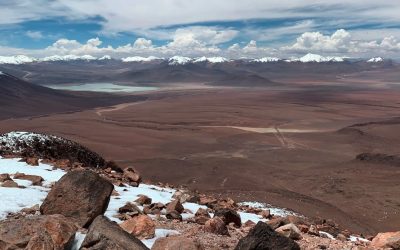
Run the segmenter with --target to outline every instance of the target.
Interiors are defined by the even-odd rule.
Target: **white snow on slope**
[[[167,188],[161,188],[154,185],[142,184],[137,187],[130,187],[132,186],[124,187],[119,187],[115,186],[115,190],[121,195],[111,197],[110,202],[105,215],[112,220],[117,222],[121,222],[120,219],[113,217],[118,214],[118,209],[123,206],[128,202],[132,202],[138,198],[139,198],[139,195],[145,195],[151,198],[153,203],[162,202],[160,203],[166,204],[172,201],[172,195],[178,190]],[[195,203],[189,203],[185,202],[187,203],[183,203],[184,208],[191,210],[194,214],[185,214],[181,215],[185,218],[193,217],[195,212],[200,208],[206,209],[206,206],[199,205]],[[142,205],[137,207],[143,209]]]
[[[5,74],[1,71],[0,70],[0,75],[4,75]]]
[[[281,60],[280,58],[274,57],[265,57],[261,58],[252,60],[252,62],[266,63],[271,62],[277,62]]]
[[[17,146],[25,143],[29,146],[30,145],[37,142],[45,143],[45,142],[50,140],[54,140],[62,142],[65,141],[64,139],[56,136],[40,134],[28,132],[15,131],[13,132],[7,133],[0,136],[0,149],[9,149],[13,151],[15,153],[21,153],[20,148]]]
[[[0,157],[0,174],[7,173],[13,178],[13,176],[16,172],[40,176],[44,179],[43,186],[32,186],[30,181],[19,180],[15,179],[14,181],[25,186],[27,188],[10,188],[0,187],[0,195],[1,199],[0,208],[0,220],[5,218],[8,214],[17,212],[24,208],[28,208],[37,204],[41,204],[47,195],[47,193],[50,189],[49,187],[51,183],[58,181],[65,173],[63,170],[52,170],[53,167],[49,165],[40,163],[39,166],[30,166],[24,162],[20,162],[18,158],[14,159],[7,159]]]
[[[97,60],[97,58],[90,55],[77,56],[75,55],[66,55],[62,56],[56,55],[52,55],[54,56],[45,57],[38,60],[41,61],[46,62],[63,61],[67,61],[82,60],[89,61],[93,60]]]
[[[207,57],[203,56],[198,58],[193,61],[195,63],[202,62],[217,63],[221,63],[231,61],[226,58],[222,57]]]
[[[36,61],[36,59],[34,58],[23,55],[17,55],[15,56],[0,56],[0,64],[17,64],[30,63]]]
[[[171,57],[168,61],[170,66],[171,65],[182,65],[186,64],[190,62],[192,62],[192,58],[180,56],[175,56]]]
[[[370,63],[382,62],[385,60],[381,57],[376,57],[372,58],[366,61]]]
[[[164,58],[161,58],[153,56],[145,57],[138,56],[134,56],[132,57],[128,57],[120,59],[124,62],[150,62],[156,60],[161,60]]]
[[[254,208],[265,209],[269,209],[271,214],[284,217],[290,215],[295,215],[300,216],[294,212],[288,210],[284,208],[278,208],[274,207],[269,204],[258,202],[240,202],[239,205],[248,206]]]

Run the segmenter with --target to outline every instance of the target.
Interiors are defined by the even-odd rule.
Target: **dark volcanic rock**
[[[298,244],[292,240],[283,236],[276,232],[269,226],[265,223],[259,221],[256,226],[252,229],[250,231],[247,236],[241,239],[235,249],[236,250],[273,250],[277,249],[284,250],[301,250]]]
[[[93,222],[89,228],[89,230],[81,246],[81,250],[124,250],[128,249],[137,250],[144,250],[148,249],[141,241],[125,231],[116,223],[111,221],[107,218],[103,216],[98,216]]]
[[[400,156],[393,155],[379,154],[367,153],[363,153],[356,156],[356,159],[360,161],[373,163],[377,164],[392,165],[396,166],[400,166]]]
[[[236,226],[240,227],[241,225],[241,218],[240,216],[235,210],[227,208],[220,208],[222,209],[217,209],[214,214],[214,216],[221,217],[226,225],[233,222]]]
[[[106,162],[100,155],[77,143],[58,136],[23,132],[11,132],[11,133],[0,135],[0,151],[4,154],[17,154],[24,157],[34,157],[44,159],[67,159],[73,162],[79,162],[83,164],[87,167],[102,168],[106,166]]]
[[[68,249],[72,244],[77,229],[75,225],[62,215],[50,215],[48,216],[35,216],[17,219],[9,219],[0,222],[0,249],[52,249],[59,250]]]
[[[61,178],[50,191],[40,208],[41,214],[61,214],[73,220],[80,226],[87,227],[98,215],[102,215],[105,211],[108,205],[113,188],[113,185],[108,181],[92,171],[85,170],[83,171],[73,171],[68,173]]]

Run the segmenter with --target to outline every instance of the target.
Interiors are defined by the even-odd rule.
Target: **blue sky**
[[[354,0],[350,2],[343,0],[252,0],[245,1],[231,0],[212,1],[208,0],[146,0],[0,0],[0,55],[24,54],[39,57],[70,54],[79,55],[88,54],[96,56],[107,55],[118,57],[139,55],[164,57],[174,55],[198,56],[255,57],[271,56],[288,57],[308,53],[356,57],[384,56],[399,58],[400,47],[400,2],[396,0]]]

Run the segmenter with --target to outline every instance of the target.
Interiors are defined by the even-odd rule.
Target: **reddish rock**
[[[41,214],[61,214],[74,221],[79,225],[83,227],[88,227],[93,220],[99,215],[102,215],[105,211],[108,205],[113,186],[110,182],[93,172],[88,170],[76,171],[69,172],[60,179],[54,186],[49,193],[40,208]]]
[[[30,249],[34,250],[38,249],[60,250],[67,249],[72,243],[77,229],[75,225],[62,215],[50,215],[48,216],[33,216],[17,219],[11,219],[0,221],[0,249]]]
[[[270,219],[272,217],[271,213],[269,209],[265,209],[267,210],[263,210],[258,214],[261,216],[266,219]]]
[[[120,226],[114,222],[103,216],[98,216],[93,222],[90,226],[87,234],[81,246],[81,250],[124,250],[128,249],[141,250],[147,250],[148,248],[138,239],[132,235],[123,230]]]
[[[9,175],[10,174],[5,173],[4,174],[0,174],[0,182],[4,182],[8,180],[12,180]]]
[[[121,227],[127,232],[140,239],[147,239],[154,238],[155,234],[155,224],[151,218],[149,216],[145,215],[140,215],[132,218],[120,224]]]
[[[172,211],[170,211],[166,213],[166,217],[167,219],[176,220],[182,221],[182,218],[181,214],[174,210]]]
[[[301,225],[297,225],[297,226],[302,233],[308,233],[309,229],[310,228],[306,225],[300,224]]]
[[[210,214],[208,213],[206,209],[200,208],[199,208],[195,214],[196,217],[201,217],[199,216],[210,218]]]
[[[17,188],[19,187],[17,183],[12,180],[7,180],[3,182],[1,186],[3,187],[10,188]]]
[[[142,214],[142,212],[139,207],[138,208],[135,204],[128,202],[122,207],[118,209],[119,213],[126,213],[130,215],[131,216],[135,216],[141,214]]]
[[[205,231],[210,233],[222,235],[229,235],[229,233],[226,225],[223,220],[219,217],[215,217],[211,219],[210,219],[205,223],[204,228]]]
[[[206,206],[212,208],[217,204],[217,200],[214,198],[205,196],[201,196],[199,200],[199,204],[201,205],[205,205]]]
[[[274,218],[266,222],[271,228],[275,230],[276,229],[288,223],[285,222],[287,222],[284,217],[276,217],[278,218]]]
[[[291,223],[289,224],[287,224],[276,229],[275,231],[286,237],[290,238],[294,240],[299,240],[302,238],[301,233],[301,231],[297,228],[295,224]]]
[[[25,161],[28,165],[35,166],[39,166],[39,162],[38,158],[34,157],[27,157],[25,160]]]
[[[182,213],[184,211],[184,207],[182,205],[179,200],[175,200],[171,202],[167,205],[166,210],[168,211],[166,212],[177,211],[178,213]]]
[[[18,179],[27,180],[32,182],[32,185],[37,186],[41,186],[44,180],[41,176],[33,175],[27,175],[23,173],[17,173],[14,175],[14,179]]]
[[[129,180],[131,185],[134,186],[138,186],[142,180],[140,175],[138,171],[137,171],[133,168],[132,167],[128,167],[123,170],[123,177]]]
[[[319,232],[316,226],[315,225],[311,225],[309,228],[308,232],[307,233],[311,235],[318,236],[319,236]]]
[[[222,209],[217,209],[214,214],[214,217],[221,217],[222,219],[225,223],[227,225],[231,223],[233,223],[238,227],[240,227],[242,223],[241,222],[241,218],[240,216],[235,210],[227,208],[220,208]]]
[[[134,201],[141,205],[143,206],[143,205],[147,204],[151,204],[152,200],[152,199],[145,195],[139,195],[139,198]]]
[[[400,249],[400,231],[398,232],[394,232],[380,233],[376,235],[373,239],[371,243],[371,247],[378,248],[389,248],[397,250]]]
[[[151,250],[204,250],[204,248],[198,241],[186,238],[187,237],[181,237],[177,236],[179,237],[166,237],[157,239],[154,244]]]

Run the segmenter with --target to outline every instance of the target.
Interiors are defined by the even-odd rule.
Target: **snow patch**
[[[272,205],[264,203],[258,202],[240,202],[242,203],[238,203],[238,205],[247,206],[254,208],[261,209],[269,209],[271,214],[283,217],[290,215],[293,215],[300,216],[294,212],[288,210],[284,208],[280,208],[274,207]]]
[[[372,58],[366,61],[370,63],[382,62],[385,60],[381,57],[376,57]]]
[[[80,232],[76,232],[72,247],[71,246],[71,250],[79,250],[86,236],[87,235]]]
[[[39,166],[31,166],[24,162],[20,162],[21,158],[7,159],[0,157],[0,173],[6,173],[13,177],[17,172],[32,175],[36,175],[40,176],[44,179],[43,186],[33,186],[30,181],[14,179],[15,182],[26,187],[27,188],[10,188],[0,187],[0,195],[1,199],[0,208],[0,220],[5,218],[10,213],[16,213],[22,209],[31,207],[37,204],[41,204],[49,192],[51,183],[58,181],[65,173],[63,170],[53,170],[52,166],[45,164],[39,163]]]
[[[111,56],[107,55],[103,55],[105,56],[98,58],[98,60],[111,60],[112,59]]]
[[[300,62],[305,62],[303,63],[312,62],[342,62],[345,60],[341,57],[334,57],[330,56],[326,57],[319,55],[310,53],[300,58],[299,59]]]
[[[332,235],[328,233],[323,231],[319,231],[319,233],[321,236],[325,236],[330,239],[333,240],[335,240],[335,237]]]

